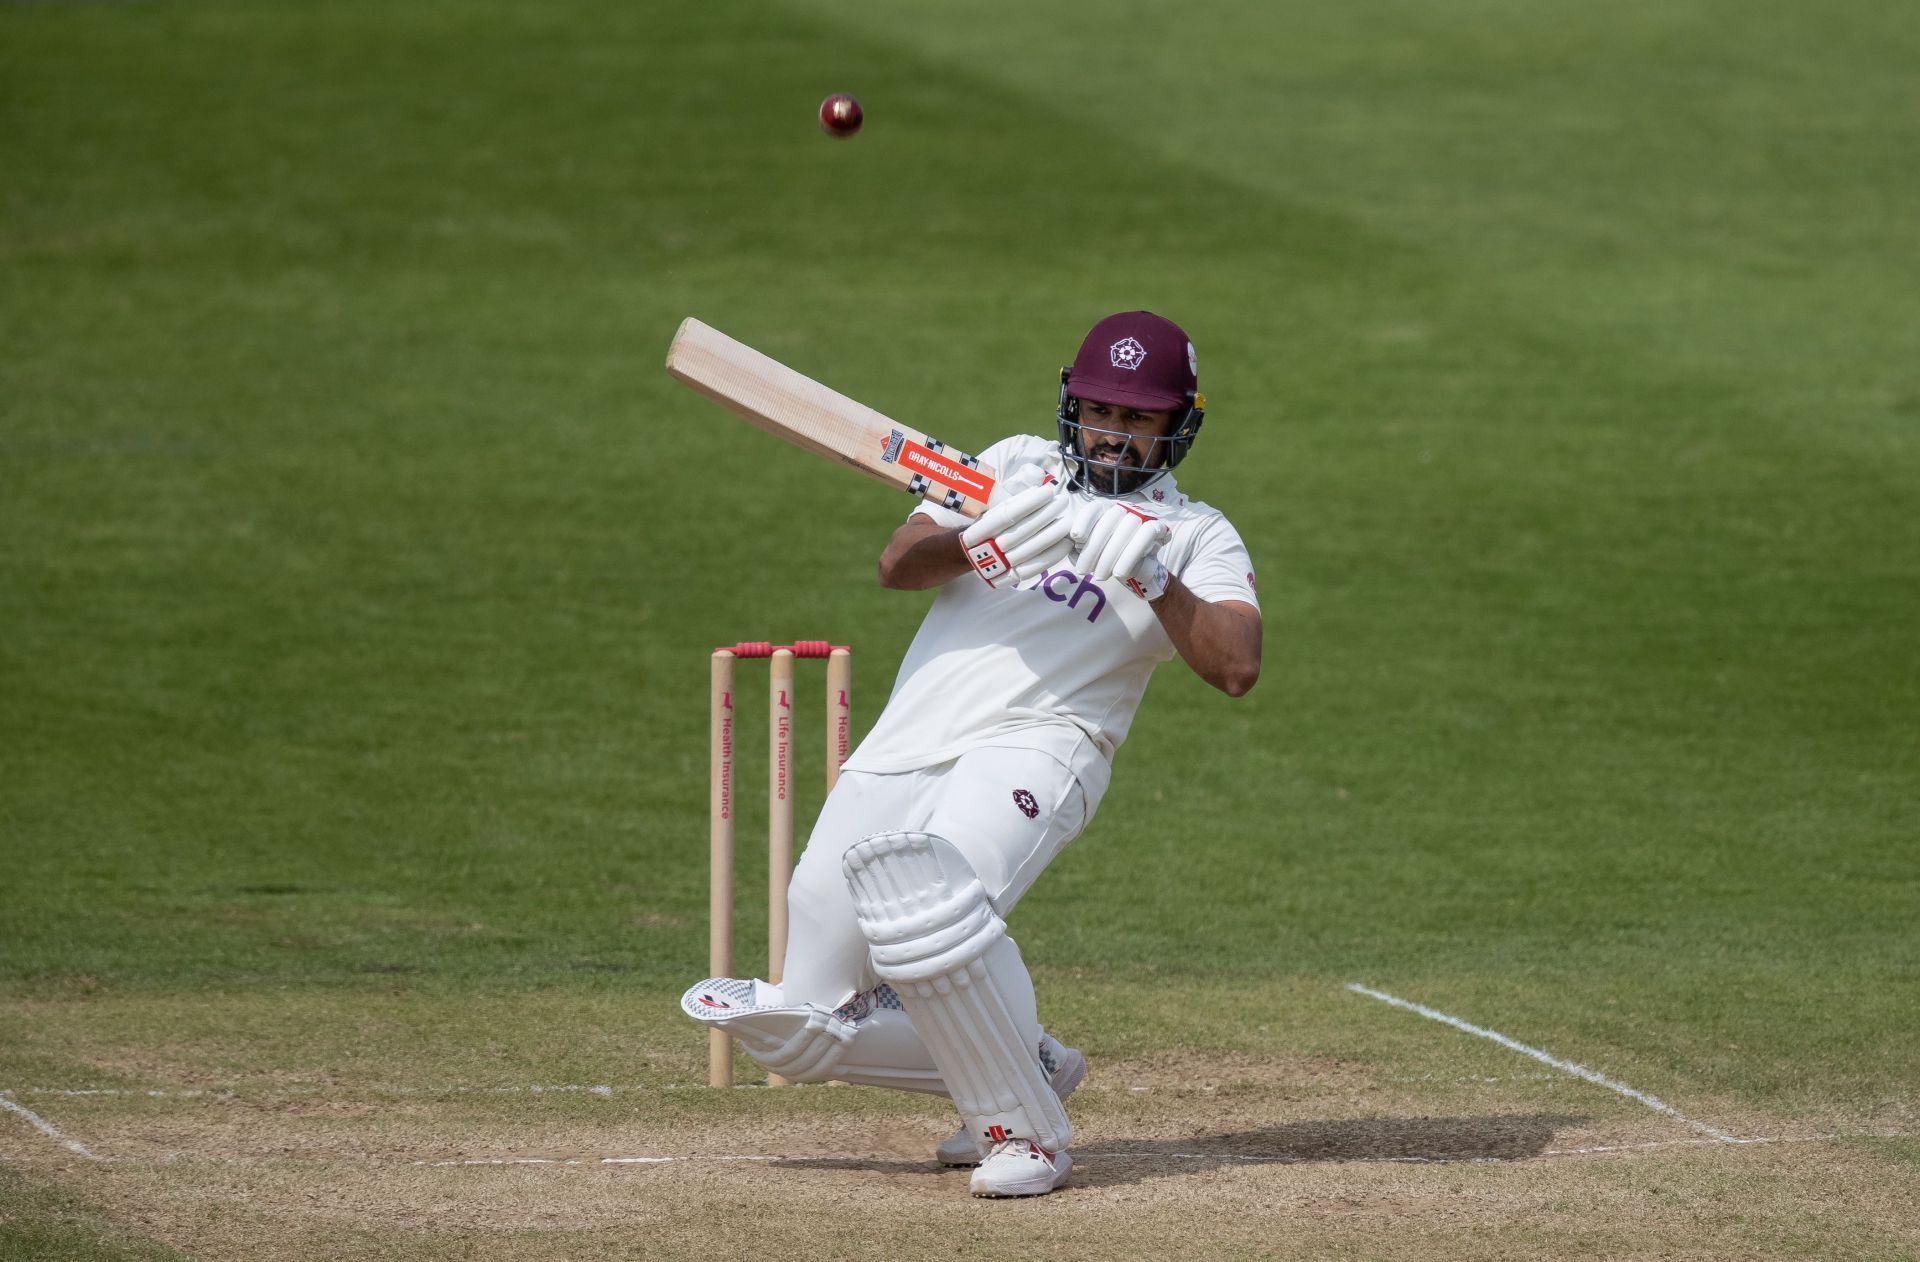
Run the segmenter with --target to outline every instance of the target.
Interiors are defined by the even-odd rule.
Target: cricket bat
[[[669,348],[666,365],[670,375],[759,428],[794,445],[852,467],[866,475],[971,517],[981,514],[996,482],[994,473],[974,457],[951,448],[821,384],[690,316],[683,321]]]

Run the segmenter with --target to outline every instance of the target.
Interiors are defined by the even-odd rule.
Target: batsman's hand
[[[1095,499],[1079,505],[1072,517],[1068,533],[1077,554],[1075,567],[1098,582],[1116,578],[1147,600],[1157,599],[1165,590],[1168,572],[1156,554],[1171,539],[1171,529],[1164,521],[1128,504],[1112,500]]]
[[[1068,514],[1071,502],[1062,484],[1038,465],[1027,465],[997,485],[988,510],[961,534],[967,557],[982,580],[995,587],[1024,581],[1065,560],[1071,549]]]

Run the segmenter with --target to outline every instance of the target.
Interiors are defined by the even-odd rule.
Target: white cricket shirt
[[[1154,668],[1176,652],[1148,603],[1115,579],[1100,584],[1064,565],[1012,588],[991,588],[970,570],[943,585],[904,657],[888,703],[874,726],[844,766],[853,771],[886,773],[911,771],[948,761],[973,749],[991,745],[1030,748],[1048,753],[1076,774],[1091,805],[1105,793],[1114,754],[1124,740]],[[1257,607],[1252,563],[1238,533],[1220,512],[1179,492],[1170,471],[1123,500],[1163,519],[1173,534],[1157,555],[1201,600],[1241,600]],[[1065,479],[1057,442],[1036,436],[1016,434],[983,450],[979,458],[1003,480],[1027,464],[1039,464]],[[962,526],[968,519],[925,501],[913,510],[945,526]]]

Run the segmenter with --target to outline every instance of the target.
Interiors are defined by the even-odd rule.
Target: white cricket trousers
[[[889,774],[843,771],[822,810],[794,872],[789,890],[789,936],[781,988],[789,1002],[810,1002],[831,1010],[878,983],[869,966],[869,945],[859,927],[840,863],[846,850],[863,837],[882,831],[921,831],[938,835],[956,846],[973,867],[999,914],[1004,919],[1053,858],[1084,828],[1093,811],[1077,781],[1063,765],[1045,753],[1021,748],[989,747],[968,752],[951,761],[915,771]]]

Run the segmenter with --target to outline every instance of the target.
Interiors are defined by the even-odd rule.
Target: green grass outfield
[[[1261,685],[1233,703],[1170,665],[1152,687],[1099,819],[1026,900],[1014,922],[1050,1022],[1096,1057],[1323,1056],[1418,1075],[1465,1038],[1347,993],[1363,981],[1596,1067],[1693,1114],[1865,1135],[1887,1181],[1920,1172],[1920,236],[1920,17],[1899,4],[1675,3],[1021,4],[604,5],[407,3],[15,3],[0,19],[0,1090],[299,1084],[697,1083],[703,1046],[672,1001],[705,968],[705,652],[735,638],[829,637],[856,646],[856,726],[872,720],[927,600],[876,588],[872,561],[905,500],[762,436],[668,381],[660,359],[688,313],[969,450],[1012,430],[1050,432],[1055,372],[1099,314],[1146,305],[1191,330],[1211,408],[1182,486],[1227,511],[1254,550],[1269,633]],[[41,1135],[0,1113],[0,1254],[164,1257],[121,1205],[93,1210],[86,1165],[36,1165]],[[833,89],[859,93],[869,125],[846,144],[819,135],[811,111]],[[1917,1246],[1910,1214],[1837,1239],[1866,1254]],[[748,1116],[766,1096],[675,1098],[673,1116]],[[741,882],[758,879],[750,754]],[[765,918],[743,897],[743,956]],[[61,1097],[14,1097],[59,1123]]]

